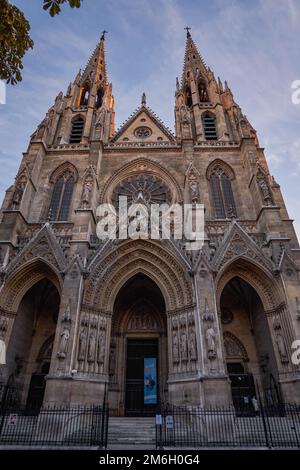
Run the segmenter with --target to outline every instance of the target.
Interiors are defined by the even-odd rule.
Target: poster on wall
[[[157,404],[157,377],[156,362],[156,358],[146,357],[148,358],[144,358],[144,404]]]

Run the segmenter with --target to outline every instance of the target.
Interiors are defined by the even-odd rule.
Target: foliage
[[[65,3],[69,4],[71,8],[80,8],[82,0],[43,0],[43,9],[45,10],[49,10],[49,12],[52,17],[60,13],[61,11],[61,5]]]
[[[34,43],[29,34],[30,29],[30,25],[23,13],[20,9],[10,3],[9,0],[0,0],[0,79],[4,80],[8,83],[14,85],[22,80],[22,73],[23,65],[22,61],[25,54],[28,50],[33,48]],[[80,8],[82,0],[43,0],[43,9],[48,10],[49,14],[53,17],[61,12],[61,5],[67,3],[72,8]]]
[[[13,85],[22,80],[21,71],[23,68],[22,59],[28,49],[33,47],[33,42],[29,35],[30,26],[24,15],[17,7],[10,4],[8,0],[0,0],[0,78]]]

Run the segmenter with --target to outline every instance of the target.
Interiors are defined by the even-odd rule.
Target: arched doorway
[[[162,294],[156,283],[144,274],[136,274],[125,283],[117,295],[114,305],[110,347],[109,370],[109,399],[111,408],[118,414],[135,415],[146,415],[154,412],[159,402],[166,395],[167,366],[167,323],[165,311],[165,302]]]
[[[222,290],[220,301],[221,319],[224,342],[224,349],[227,371],[230,379],[233,403],[237,407],[251,406],[253,398],[258,398],[258,394],[267,401],[279,401],[278,371],[268,322],[261,299],[254,288],[238,275],[230,279]],[[276,383],[276,388],[274,388],[274,379]]]
[[[20,393],[21,403],[29,407],[39,408],[43,402],[45,387],[45,378],[49,371],[60,301],[60,296],[57,289],[49,279],[45,278],[39,281],[29,289],[23,297],[19,305],[14,322],[7,351],[7,360],[6,373],[7,377],[14,377],[14,382]]]

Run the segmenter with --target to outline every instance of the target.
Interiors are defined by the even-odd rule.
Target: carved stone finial
[[[142,95],[141,101],[141,105],[144,106],[146,106],[146,96],[145,91]]]

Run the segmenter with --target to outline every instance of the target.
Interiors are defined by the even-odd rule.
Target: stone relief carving
[[[144,313],[140,313],[132,315],[129,321],[128,326],[128,330],[157,330],[158,326],[156,321],[154,317],[151,313],[146,312]]]

